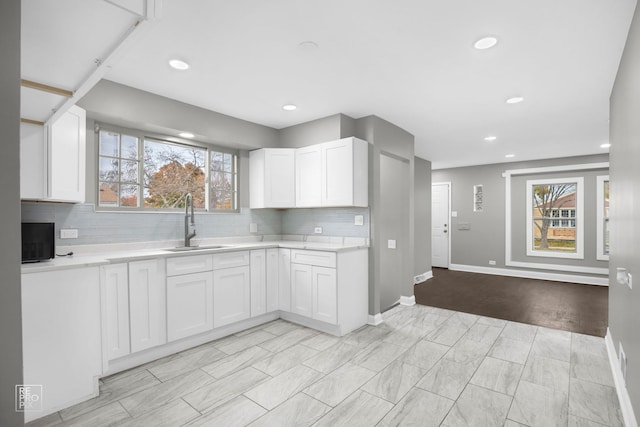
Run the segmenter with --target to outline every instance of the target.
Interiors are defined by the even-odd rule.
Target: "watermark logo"
[[[15,385],[15,410],[19,412],[42,411],[42,385]]]

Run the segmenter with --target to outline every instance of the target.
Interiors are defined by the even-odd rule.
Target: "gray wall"
[[[279,147],[288,148],[297,148],[339,139],[341,138],[341,113],[285,128],[279,130]]]
[[[431,162],[417,157],[415,159],[414,182],[414,205],[415,209],[414,228],[414,275],[419,275],[431,270],[432,265],[431,242]]]
[[[2,201],[0,205],[0,251],[0,271],[2,275],[0,288],[0,426],[18,426],[24,423],[23,414],[14,411],[14,395],[15,385],[23,383],[22,354],[21,283],[20,275],[21,243],[20,230],[19,160],[20,79],[20,38],[21,4],[20,0],[5,0],[0,3],[0,26],[2,33],[0,40],[0,50],[3,59],[0,63],[0,97],[2,104],[0,111],[0,129],[2,129],[3,147],[0,159],[0,197]]]
[[[458,213],[457,218],[451,218],[450,234],[451,254],[451,263],[474,266],[489,267],[489,260],[496,260],[495,268],[505,268],[505,179],[501,174],[506,170],[563,165],[608,162],[608,154],[599,155],[487,165],[436,170],[432,174],[432,182],[451,182],[451,210]],[[474,212],[472,203],[473,187],[477,184],[483,184],[484,211]],[[526,211],[522,209],[512,212],[512,219],[523,220]],[[606,263],[594,259],[586,265],[606,268]],[[595,218],[593,218],[593,226],[585,228],[585,233],[592,227],[594,233],[589,240],[595,246]],[[460,222],[470,223],[470,230],[457,230]],[[533,261],[554,263],[558,260],[548,258]],[[522,178],[513,176],[512,184]],[[524,201],[521,188],[519,195],[514,193]],[[561,264],[571,260],[560,260]],[[595,259],[595,248],[592,255]],[[585,211],[589,208],[585,203]],[[518,269],[515,267],[507,267],[511,269]]]
[[[636,7],[635,13],[613,90],[610,105],[610,138],[612,145],[610,151],[610,181],[611,185],[610,212],[611,241],[609,303],[609,330],[617,352],[621,342],[627,357],[626,385],[636,416],[640,416],[640,325],[638,310],[640,306],[640,291],[635,283],[633,291],[616,282],[616,268],[626,268],[637,277],[640,277],[640,225],[638,221],[640,217],[640,169],[637,164],[640,157],[640,122],[638,118],[640,111],[640,7]]]

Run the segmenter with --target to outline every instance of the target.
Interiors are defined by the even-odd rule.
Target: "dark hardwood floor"
[[[452,271],[440,268],[433,268],[434,277],[415,286],[415,297],[418,304],[426,305],[541,326],[602,337],[605,336],[608,320],[608,287],[509,277]]]

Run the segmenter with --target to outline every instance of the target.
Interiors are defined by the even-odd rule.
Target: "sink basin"
[[[174,252],[181,252],[194,251],[203,250],[216,249],[221,248],[226,246],[224,245],[209,245],[205,246],[194,246],[184,247],[186,246],[164,249],[165,251]]]

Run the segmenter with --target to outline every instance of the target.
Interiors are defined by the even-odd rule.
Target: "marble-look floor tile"
[[[153,411],[147,412],[139,417],[132,419],[130,418],[116,424],[119,427],[137,427],[142,426],[169,427],[180,426],[200,416],[201,414],[181,399],[178,399]]]
[[[322,377],[321,373],[304,365],[299,365],[291,369],[280,374],[245,392],[244,395],[268,410],[271,410],[307,387]]]
[[[24,425],[27,427],[57,427],[63,425],[63,421],[58,412],[56,412],[29,422]]]
[[[529,427],[522,424],[516,422],[509,419],[508,418],[505,422],[504,427]]]
[[[250,427],[301,427],[310,426],[333,408],[303,393],[299,393],[252,423],[251,422]]]
[[[535,357],[530,357],[527,362],[523,371],[521,380],[531,383],[547,387],[564,394],[567,394],[569,390],[569,379],[570,367],[569,363],[554,359]]]
[[[387,401],[360,390],[357,391],[314,424],[315,427],[368,427],[376,425],[393,407],[393,404]]]
[[[507,322],[506,320],[482,316],[480,316],[477,321],[476,323],[478,324],[482,324],[503,328],[506,326]]]
[[[249,367],[216,381],[199,388],[194,391],[184,395],[183,399],[197,410],[202,413],[208,412],[243,393],[268,380],[269,376],[253,368]]]
[[[182,374],[196,369],[226,357],[227,355],[214,347],[207,347],[198,352],[194,352],[178,358],[173,359],[165,363],[150,368],[149,371],[157,378],[163,382]]]
[[[238,337],[234,340],[221,345],[217,346],[219,350],[229,355],[237,353],[251,347],[272,339],[276,337],[276,335],[267,332],[263,330],[259,330],[252,333]]]
[[[457,399],[476,370],[476,366],[469,364],[463,364],[442,358],[415,386],[453,400]]]
[[[303,364],[325,374],[329,373],[347,362],[359,352],[359,348],[344,342],[340,342],[311,358],[304,361]]]
[[[512,362],[522,364],[526,363],[532,344],[531,342],[525,342],[503,337],[500,335],[489,352],[488,355],[492,357]]]
[[[473,370],[477,369],[485,358],[485,354],[483,353],[472,350],[471,351],[467,350],[454,346],[443,356],[443,360],[444,359],[450,360],[460,364],[472,366]]]
[[[471,328],[477,321],[481,317],[474,314],[459,312],[455,312],[449,319],[448,321],[452,323],[457,323],[467,328]]]
[[[540,327],[533,343],[530,353],[531,356],[541,357],[545,357],[559,360],[569,362],[570,358],[571,336],[569,332],[552,330],[547,328]]]
[[[119,402],[114,402],[107,405],[64,422],[64,427],[95,427],[110,426],[129,418],[131,417]]]
[[[384,399],[395,404],[400,401],[409,390],[425,375],[426,371],[416,366],[407,364],[400,361],[394,361],[363,386],[362,390]]]
[[[296,344],[285,351],[271,355],[252,365],[255,368],[273,377],[289,369],[318,354],[319,351],[301,344]]]
[[[341,341],[341,338],[324,333],[320,333],[312,337],[301,342],[304,345],[319,351],[325,350],[340,341]]]
[[[505,421],[512,398],[506,395],[469,384],[458,399],[445,419],[443,424],[449,427],[483,426],[488,427],[494,426],[498,427],[502,427]]]
[[[407,348],[411,347],[418,341],[424,337],[427,333],[426,331],[420,328],[415,327],[408,323],[407,325],[395,330],[386,336],[383,341],[389,343]]]
[[[613,387],[597,384],[572,378],[570,381],[569,404],[569,413],[578,417],[606,425],[615,427],[624,425],[616,392]]]
[[[243,427],[267,413],[265,409],[243,396],[238,396],[219,406],[213,411],[205,414],[186,425],[190,427],[216,427],[220,426],[229,427]]]
[[[470,381],[469,383],[508,395],[513,397],[524,366],[519,364],[489,357],[486,357]]]
[[[330,406],[334,407],[372,378],[376,372],[358,366],[351,363],[347,363],[305,389],[304,393]]]
[[[383,369],[407,351],[404,347],[398,346],[390,343],[382,342],[376,342],[378,343],[373,343],[358,352],[353,358],[351,362],[362,367],[378,372]]]
[[[615,386],[609,360],[601,357],[600,355],[584,352],[572,352],[571,357],[571,377],[582,380],[588,381],[599,384],[613,387]]]
[[[196,370],[162,383],[143,390],[120,400],[121,405],[134,417],[140,416],[142,413],[156,409],[168,403],[181,397],[185,394],[211,383],[215,381],[212,377],[200,370]]]
[[[518,385],[508,416],[509,419],[528,426],[535,427],[550,427],[554,426],[561,427],[567,425],[567,406],[568,398],[567,393],[560,392],[551,388],[521,380]]]
[[[427,340],[443,345],[452,346],[468,331],[468,328],[459,323],[455,322],[451,323],[449,320],[440,325],[434,330],[426,336]]]
[[[413,318],[407,314],[403,314],[402,312],[388,315],[386,311],[383,315],[383,321],[385,325],[395,330],[399,329],[403,327],[412,322]]]
[[[256,363],[274,354],[260,347],[256,346],[226,357],[210,364],[203,366],[201,369],[216,379],[220,379],[239,371]]]
[[[305,327],[289,322],[280,319],[269,323],[269,325],[263,328],[264,331],[276,335],[282,335],[297,329],[302,329]]]
[[[577,417],[573,415],[570,414],[568,418],[568,427],[606,427],[605,425],[588,420],[583,418]]]
[[[410,426],[436,427],[440,425],[443,420],[454,404],[454,401],[418,388],[412,388],[395,406],[383,419],[377,426],[382,427],[387,427],[403,425]]]
[[[274,353],[282,351],[318,334],[316,331],[306,328],[295,329],[284,334],[267,341],[260,343],[259,346]]]
[[[571,336],[572,341],[571,345],[572,353],[588,353],[608,360],[608,354],[604,338],[581,334],[576,333],[572,333]]]
[[[424,330],[426,334],[430,333],[436,329],[439,326],[446,322],[449,316],[443,316],[436,314],[430,313],[420,317],[414,317],[409,325],[419,328]]]
[[[518,341],[532,343],[535,337],[538,327],[531,325],[520,323],[508,321],[503,330],[501,334],[502,337]]]
[[[384,324],[382,324],[377,326],[367,325],[361,328],[342,337],[342,342],[354,346],[363,348],[368,346],[373,343],[376,343],[383,340],[393,330]]]
[[[450,347],[440,344],[428,341],[421,340],[412,347],[405,351],[399,360],[405,363],[419,367],[426,371],[432,368],[450,349]]]

